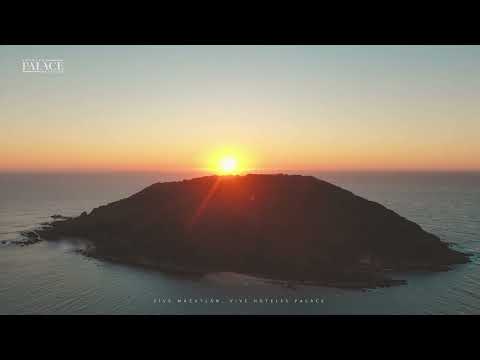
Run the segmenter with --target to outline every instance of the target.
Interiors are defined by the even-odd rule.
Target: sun
[[[238,165],[237,160],[235,157],[229,155],[221,158],[218,165],[218,169],[220,173],[225,174],[231,174],[235,173],[238,169]]]
[[[215,149],[209,149],[208,154],[199,154],[199,159],[201,158],[206,159],[204,163],[205,165],[202,169],[211,174],[222,175],[241,175],[247,173],[252,170],[251,156],[245,149],[232,146],[226,146]]]

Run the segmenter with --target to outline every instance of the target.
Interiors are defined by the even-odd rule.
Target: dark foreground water
[[[456,266],[453,271],[438,273],[397,274],[399,278],[408,279],[408,285],[364,291],[316,287],[301,287],[293,288],[237,274],[219,273],[196,279],[172,277],[150,269],[110,263],[84,257],[75,251],[83,245],[70,240],[56,243],[43,242],[23,247],[10,242],[21,239],[18,232],[34,228],[53,214],[78,215],[82,212],[129,195],[154,182],[192,177],[192,175],[140,174],[40,175],[16,174],[0,174],[0,241],[4,242],[0,247],[0,314],[245,314],[480,314],[480,173],[389,173],[325,173],[314,175],[348,189],[361,196],[379,202],[421,225],[425,229],[452,243],[455,247],[475,254],[470,264]]]

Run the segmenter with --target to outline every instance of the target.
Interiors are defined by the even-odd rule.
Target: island
[[[168,272],[200,274],[215,272],[236,272],[280,281],[338,287],[371,288],[405,283],[404,280],[391,278],[391,273],[415,271],[448,271],[452,265],[468,263],[469,256],[452,248],[436,236],[424,230],[417,224],[377,203],[358,196],[347,190],[311,176],[276,174],[249,174],[245,175],[207,176],[175,182],[162,182],[156,183],[127,198],[97,208],[73,218],[58,217],[35,232],[41,239],[54,240],[71,237],[86,239],[91,243],[86,255],[127,263],[153,266]]]

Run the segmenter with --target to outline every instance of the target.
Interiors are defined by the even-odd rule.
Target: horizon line
[[[192,169],[188,170],[184,169],[175,170],[149,169],[144,170],[138,169],[53,169],[49,170],[29,169],[0,169],[0,174],[89,174],[146,174],[150,173],[176,174],[190,174],[194,173],[214,175],[219,175],[214,171],[203,169]],[[259,173],[277,174],[282,173],[480,173],[480,169],[251,169],[249,170],[240,172],[234,175],[243,175]]]

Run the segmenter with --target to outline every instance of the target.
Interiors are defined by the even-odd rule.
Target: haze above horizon
[[[383,171],[480,170],[479,114],[480,74],[480,46],[0,46],[0,95],[1,143],[0,172],[115,171],[211,171],[217,158],[223,159],[222,171],[233,171],[232,166],[249,172],[282,169],[305,171],[343,171],[358,170]],[[64,74],[22,73],[22,60],[33,58],[60,59],[64,61]]]

